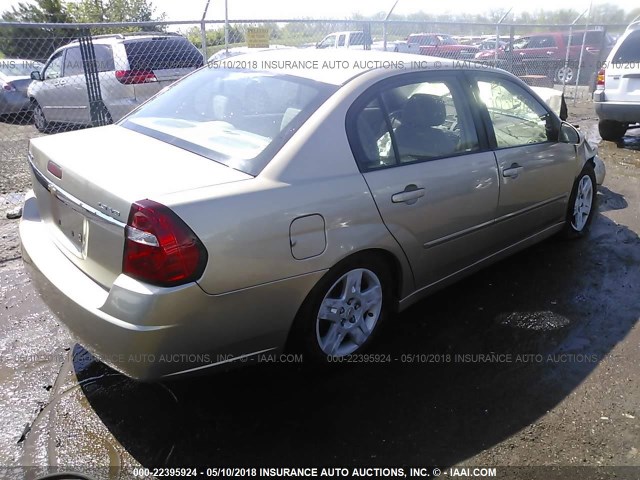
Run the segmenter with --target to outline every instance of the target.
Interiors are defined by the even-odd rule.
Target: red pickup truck
[[[406,42],[401,42],[397,43],[394,50],[402,53],[413,53],[425,55],[458,59],[473,59],[479,51],[477,47],[469,45],[462,45],[449,35],[445,34],[431,33],[419,33],[409,35]]]
[[[513,47],[501,48],[498,52],[498,67],[507,68],[511,65],[515,69],[526,63],[528,73],[536,68],[541,71],[545,70],[555,83],[575,83],[582,48],[584,43],[584,50],[580,75],[581,83],[588,83],[598,68],[598,62],[602,62],[607,56],[615,42],[611,36],[602,30],[573,31],[572,33],[558,32],[540,33],[522,37],[514,41]],[[496,57],[495,50],[483,50],[476,55],[476,60],[492,61]],[[569,52],[569,65],[565,67],[567,48]]]

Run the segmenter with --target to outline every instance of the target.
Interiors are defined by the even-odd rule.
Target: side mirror
[[[559,142],[566,143],[576,145],[580,144],[581,138],[580,134],[576,127],[566,122],[562,122],[560,133]]]
[[[40,81],[42,80],[42,76],[40,72],[41,71],[33,71],[30,73],[30,77],[31,79]]]

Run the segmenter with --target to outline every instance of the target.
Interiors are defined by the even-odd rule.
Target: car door
[[[524,58],[549,58],[554,59],[561,58],[561,52],[557,44],[556,37],[553,35],[537,35],[529,38],[529,40],[524,48],[517,52]]]
[[[407,74],[373,87],[351,107],[347,123],[354,154],[386,226],[402,247],[412,266],[417,288],[429,286],[483,258],[493,252],[491,226],[495,216],[499,193],[497,167],[494,154],[486,148],[478,134],[465,89],[454,74],[433,73]]]
[[[62,79],[63,62],[65,53],[64,50],[54,54],[49,60],[45,66],[42,73],[42,81],[37,85],[37,89],[34,94],[36,100],[41,107],[47,120],[55,122],[61,120],[61,110],[63,107],[63,101],[59,94],[59,86]]]
[[[569,197],[576,169],[576,150],[574,145],[559,142],[560,120],[531,91],[506,75],[483,72],[474,74],[474,89],[485,120],[498,165],[500,184],[500,196],[496,219],[496,230],[500,241],[506,245],[512,244],[546,228],[564,221]]]
[[[64,62],[63,76],[58,88],[58,93],[62,99],[61,117],[63,122],[78,124],[89,124],[91,120],[90,115],[89,102],[86,79],[84,72],[83,60],[79,46],[68,48]]]

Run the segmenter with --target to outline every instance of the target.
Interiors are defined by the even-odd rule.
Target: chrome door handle
[[[419,188],[415,185],[411,184],[406,187],[404,191],[397,193],[391,196],[392,203],[403,203],[412,204],[416,202],[419,198],[424,196],[425,192],[424,188]]]
[[[514,164],[510,167],[505,169],[504,168],[502,173],[503,177],[510,178],[517,178],[519,175],[524,169],[525,168],[517,164]]]

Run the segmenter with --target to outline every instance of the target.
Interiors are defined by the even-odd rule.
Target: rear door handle
[[[411,184],[406,186],[404,191],[397,193],[391,196],[392,203],[403,203],[412,204],[425,195],[425,188],[418,188],[415,184]]]
[[[524,169],[525,168],[515,163],[508,168],[502,170],[503,177],[510,178],[517,178],[519,175]]]

